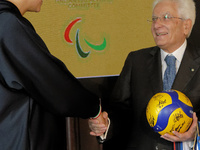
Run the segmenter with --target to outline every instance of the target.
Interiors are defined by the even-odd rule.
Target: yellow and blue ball
[[[188,130],[188,129],[192,123],[193,113],[193,107],[191,102],[187,96],[181,92],[176,90],[168,90],[170,91],[165,91],[155,94],[150,100],[147,106],[146,110],[146,114],[147,120],[149,124],[153,129],[154,131],[159,133],[161,135],[168,133],[172,135],[173,135],[172,131],[178,131],[179,133],[183,133]]]

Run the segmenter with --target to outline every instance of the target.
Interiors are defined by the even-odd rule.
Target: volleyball
[[[191,102],[187,96],[181,92],[176,90],[167,90],[169,91],[164,91],[156,94],[151,98],[147,106],[146,111],[146,117],[149,124],[153,129],[154,131],[159,133],[161,135],[168,133],[172,135],[173,135],[172,131],[176,131],[180,133],[183,133],[188,130],[188,129],[192,123],[193,117],[193,107]]]

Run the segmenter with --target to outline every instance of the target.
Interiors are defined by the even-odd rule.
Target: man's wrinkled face
[[[166,51],[170,52],[170,53],[177,49],[182,45],[186,38],[186,36],[184,26],[184,20],[179,16],[176,3],[167,1],[162,1],[164,2],[159,2],[155,7],[153,11],[152,18],[152,25],[151,29],[154,40],[157,46]]]

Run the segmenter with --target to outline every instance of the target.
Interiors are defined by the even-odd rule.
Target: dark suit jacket
[[[22,16],[16,6],[8,1],[2,0],[0,2],[0,150],[66,150],[66,134],[65,117],[78,117],[87,118],[96,116],[99,111],[99,101],[98,97],[87,90],[82,86],[68,70],[62,62],[50,54],[45,44],[36,32],[30,22]]]
[[[146,119],[146,107],[149,101],[153,95],[163,90],[161,62],[160,49],[157,47],[153,47],[131,52],[126,59],[125,64],[116,85],[112,95],[113,102],[112,103],[114,113],[110,112],[111,119],[113,118],[111,124],[114,128],[113,133],[115,137],[115,131],[122,131],[115,140],[119,140],[119,142],[115,141],[116,149],[131,150],[156,150],[156,148],[162,147],[168,150],[172,149],[172,143],[161,139],[159,135],[152,130],[149,126]],[[193,47],[188,43],[187,47],[180,66],[179,70],[177,74],[172,88],[180,91],[187,95],[190,99],[194,107],[194,111],[197,112],[197,116],[200,117],[200,53],[200,49]]]

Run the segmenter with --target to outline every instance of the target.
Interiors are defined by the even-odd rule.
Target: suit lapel
[[[180,67],[173,84],[172,89],[177,89],[175,90],[183,91],[186,87],[197,71],[199,67],[200,63],[200,58],[198,54],[196,53],[196,49],[188,45],[185,51],[185,53],[182,60]]]
[[[148,66],[148,70],[150,81],[153,91],[153,93],[156,93],[162,91],[162,77],[161,62],[160,49],[158,47],[154,47],[150,53],[150,57],[152,58],[149,59],[147,64],[149,64]]]

